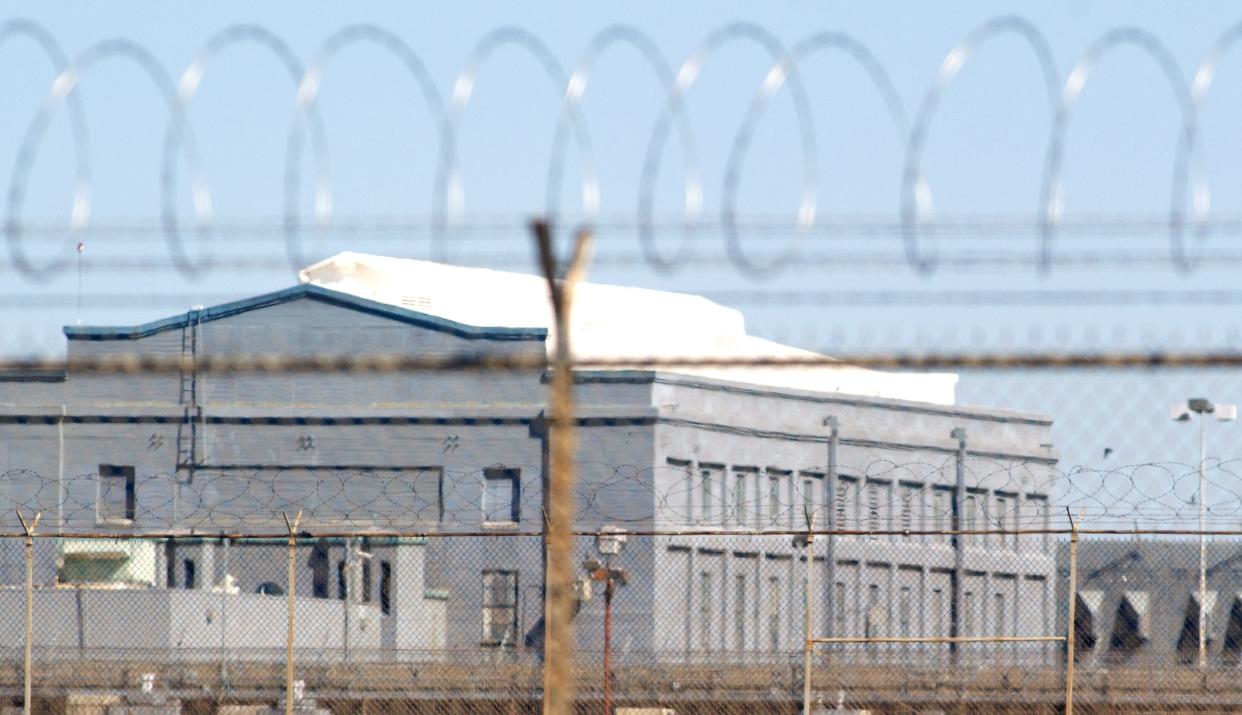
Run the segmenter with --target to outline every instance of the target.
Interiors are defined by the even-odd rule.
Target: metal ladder
[[[187,313],[187,319],[182,329],[181,344],[181,352],[183,363],[180,372],[180,386],[179,403],[183,409],[183,415],[177,431],[177,469],[192,468],[197,462],[197,427],[201,412],[199,404],[197,388],[197,372],[193,366],[187,368],[183,361],[192,361],[197,355],[197,335],[201,320],[201,310],[193,309]]]

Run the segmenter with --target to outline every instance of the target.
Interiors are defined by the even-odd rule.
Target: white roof
[[[571,322],[574,356],[580,359],[707,358],[794,358],[818,354],[746,334],[743,314],[697,295],[582,282],[576,290]],[[534,275],[449,265],[432,262],[344,252],[299,271],[299,281],[471,325],[485,327],[551,328],[553,315],[544,278]],[[662,371],[715,378],[767,386],[900,399],[939,404],[953,404],[957,375],[942,373],[894,373],[863,369],[842,363],[838,366],[792,367],[675,367]],[[549,353],[555,349],[550,332]]]

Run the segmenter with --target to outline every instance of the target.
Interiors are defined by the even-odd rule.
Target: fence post
[[[18,509],[17,515],[25,533],[25,563],[26,567],[25,592],[24,658],[23,715],[31,715],[32,682],[33,603],[34,532],[41,517],[41,512],[37,512],[29,524]]]
[[[824,418],[824,425],[829,427],[826,473],[827,487],[827,510],[826,519],[828,532],[826,550],[826,563],[825,608],[827,615],[825,633],[830,636],[844,635],[835,631],[835,620],[836,608],[845,606],[836,603],[835,585],[836,583],[835,532],[844,527],[837,520],[837,501],[839,497],[837,490],[838,475],[837,454],[839,447],[839,420],[834,416],[829,416]]]
[[[288,574],[287,605],[287,633],[286,656],[285,711],[286,715],[292,715],[294,704],[294,650],[296,582],[296,561],[297,529],[302,513],[300,509],[292,522],[288,518],[287,514],[283,514],[288,532]]]
[[[954,564],[951,584],[950,615],[950,636],[954,639],[949,642],[951,661],[955,666],[959,663],[960,651],[957,637],[962,636],[963,606],[964,555],[965,541],[962,531],[968,527],[962,523],[966,496],[965,477],[965,462],[967,458],[967,438],[965,429],[959,427],[952,430],[950,436],[958,442],[955,458],[955,480],[954,495],[951,513],[951,543],[954,555]]]
[[[573,711],[575,680],[573,649],[573,526],[576,506],[574,461],[576,456],[573,392],[573,360],[570,348],[570,318],[575,287],[585,271],[592,234],[587,230],[578,231],[568,263],[561,264],[555,257],[550,224],[540,219],[532,224],[540,267],[548,286],[553,312],[555,351],[552,362],[548,430],[549,447],[547,504],[548,508],[544,657],[543,666],[543,714],[548,715],[570,715]]]
[[[1069,552],[1068,612],[1066,641],[1067,651],[1066,677],[1065,688],[1065,715],[1073,715],[1073,689],[1074,685],[1076,622],[1077,549],[1079,540],[1078,527],[1067,507],[1067,512],[1071,526],[1071,535]]]
[[[807,531],[804,544],[806,563],[805,589],[804,626],[803,681],[803,715],[811,715],[811,695],[812,657],[814,645],[813,595],[814,585],[813,556],[812,545],[813,541],[814,515],[808,509],[805,513],[807,525]]]

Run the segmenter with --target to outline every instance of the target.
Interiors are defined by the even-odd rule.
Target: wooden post
[[[32,685],[32,652],[33,630],[33,573],[34,551],[34,533],[41,516],[41,511],[36,513],[32,522],[27,523],[19,508],[17,515],[25,533],[25,561],[26,565],[25,596],[24,657],[23,715],[30,715],[31,711]]]
[[[286,715],[292,715],[294,704],[294,648],[295,626],[296,573],[296,561],[297,529],[302,514],[300,510],[291,523],[286,513],[282,515],[288,530],[288,565],[287,616],[286,673],[286,695],[285,711]]]
[[[536,220],[532,225],[541,270],[546,280],[553,309],[555,350],[551,368],[548,432],[549,443],[547,513],[547,546],[545,614],[545,654],[543,666],[543,715],[572,715],[575,685],[573,649],[573,569],[574,537],[572,532],[576,508],[574,460],[576,455],[572,369],[573,359],[570,347],[570,319],[575,287],[585,271],[591,236],[588,230],[579,231],[568,263],[562,266],[554,254],[550,224]]]
[[[1073,690],[1074,684],[1076,624],[1077,549],[1079,539],[1078,528],[1067,508],[1067,514],[1070,520],[1071,528],[1068,587],[1068,610],[1066,644],[1067,661],[1066,666],[1065,697],[1065,715],[1073,715]]]

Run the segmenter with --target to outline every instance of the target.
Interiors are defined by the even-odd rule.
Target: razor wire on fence
[[[575,218],[603,233],[617,223],[636,233],[639,252],[629,258],[660,272],[681,269],[703,258],[692,238],[706,232],[718,233],[724,243],[719,259],[747,276],[765,277],[806,264],[808,238],[885,233],[901,238],[901,249],[883,260],[926,272],[963,261],[936,248],[935,236],[1007,232],[1033,236],[1034,245],[1022,251],[974,258],[988,265],[1015,261],[1045,272],[1064,259],[1055,239],[1062,232],[1167,234],[1168,247],[1143,259],[1184,270],[1226,259],[1204,250],[1196,239],[1236,231],[1237,217],[1213,216],[1198,115],[1215,84],[1218,68],[1242,35],[1238,25],[1225,30],[1188,78],[1157,36],[1134,27],[1111,30],[1093,42],[1064,78],[1041,31],[1023,18],[1007,16],[984,22],[948,51],[913,113],[906,111],[882,61],[861,41],[843,32],[819,32],[789,46],[759,25],[738,23],[714,30],[681,64],[671,63],[654,41],[633,26],[613,26],[593,37],[570,72],[537,35],[515,27],[500,28],[479,39],[446,99],[416,49],[387,29],[369,25],[348,26],[328,38],[308,62],[301,59],[283,39],[261,26],[237,25],[215,33],[176,78],[146,47],[126,39],[103,40],[70,58],[49,31],[27,20],[11,20],[0,26],[0,42],[31,40],[51,61],[56,75],[23,136],[9,180],[4,222],[9,268],[35,283],[72,269],[72,255],[32,258],[28,237],[67,232],[74,243],[92,227],[92,165],[84,102],[79,91],[99,66],[115,60],[130,60],[155,87],[167,112],[160,169],[159,221],[119,227],[122,232],[161,234],[169,256],[158,265],[194,280],[213,270],[253,262],[254,256],[216,258],[211,251],[220,230],[239,233],[238,226],[216,225],[210,181],[203,169],[189,113],[195,96],[221,57],[249,45],[261,49],[288,75],[294,106],[285,155],[283,203],[261,231],[285,237],[286,257],[270,257],[271,266],[301,268],[309,262],[304,236],[317,232],[358,230],[333,224],[330,135],[317,107],[327,68],[348,47],[368,45],[388,52],[413,79],[434,128],[434,178],[427,217],[394,221],[380,231],[429,232],[437,260],[460,259],[445,237],[475,232],[495,233],[495,223],[471,227],[466,212],[466,182],[460,162],[461,124],[469,108],[479,74],[502,47],[529,54],[556,91],[558,106],[547,165],[541,169],[546,202],[536,210],[552,218],[568,216],[560,205],[570,145],[578,154],[580,208]],[[1051,118],[1038,194],[1029,217],[946,219],[932,215],[932,187],[922,167],[924,150],[944,95],[980,50],[1002,38],[1016,39],[1035,58]],[[1170,89],[1179,118],[1168,211],[1159,216],[1068,220],[1063,217],[1065,137],[1077,103],[1101,60],[1124,47],[1149,57]],[[817,138],[822,123],[812,112],[805,63],[822,52],[840,54],[856,64],[883,101],[905,153],[898,185],[899,216],[841,224],[819,216]],[[610,51],[636,49],[663,91],[663,101],[652,116],[632,216],[617,218],[601,214],[601,188],[589,124],[582,113],[595,62]],[[724,154],[718,218],[707,218],[700,142],[685,107],[697,81],[724,47],[748,43],[764,51],[770,64]],[[738,208],[746,154],[770,101],[784,91],[793,99],[801,163],[794,217],[759,224]],[[69,116],[75,155],[72,220],[65,226],[42,226],[23,217],[28,186],[47,128],[62,106]],[[680,143],[683,174],[681,216],[670,223],[655,214],[655,195],[670,134]],[[308,146],[312,157],[314,217],[308,222],[301,215],[302,160]],[[786,242],[773,253],[756,256],[743,242],[746,234],[785,236]],[[182,167],[188,170],[193,222],[181,217]],[[671,255],[655,238],[671,228],[686,237]],[[506,229],[522,223],[513,218],[501,222]],[[1118,260],[1110,251],[1099,260]]]
[[[48,475],[29,468],[0,471],[0,524],[10,536],[20,533],[15,510],[43,514],[43,529],[66,533],[119,533],[133,536],[177,530],[205,534],[258,533],[266,529],[284,529],[281,514],[301,512],[303,525],[331,533],[368,529],[377,533],[474,533],[491,525],[526,534],[541,533],[545,464],[505,461],[476,467],[302,464],[243,465],[195,464],[170,472],[108,463],[89,473]],[[639,533],[710,533],[754,530],[776,534],[805,532],[808,512],[821,530],[867,534],[920,536],[952,527],[956,460],[947,456],[924,461],[855,463],[843,456],[836,464],[837,482],[829,503],[825,464],[727,464],[671,459],[665,464],[610,465],[581,459],[575,489],[580,530],[611,524]],[[964,466],[963,487],[967,493],[960,529],[973,532],[1065,529],[1065,508],[1097,528],[1132,533],[1183,530],[1197,515],[1198,464],[1168,462],[1091,468],[1081,465],[1051,469],[1047,461],[1006,460],[972,453]],[[1229,532],[1242,524],[1242,493],[1237,460],[1213,459],[1205,465],[1205,485],[1212,492],[1205,523],[1215,531]],[[258,441],[288,441],[291,447],[333,440],[322,431],[311,437],[252,423]],[[175,436],[157,431],[136,438],[147,452],[172,451]],[[471,438],[426,439],[440,448],[439,461],[455,464],[454,442],[465,448]],[[31,439],[29,431],[5,430],[12,445]],[[54,456],[31,453],[9,458],[34,461]],[[67,430],[80,429],[81,421],[58,425]]]

